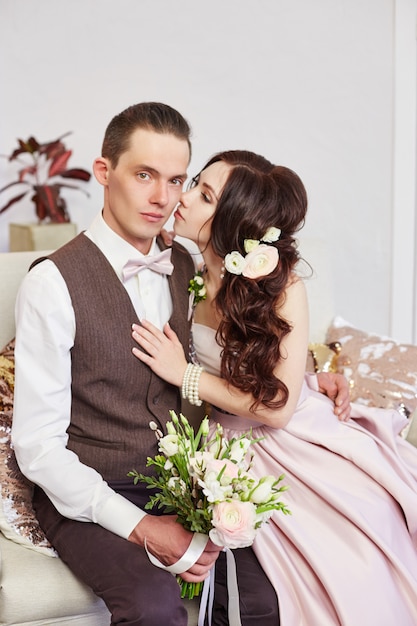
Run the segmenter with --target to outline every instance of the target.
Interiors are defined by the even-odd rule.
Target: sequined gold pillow
[[[32,500],[33,486],[20,472],[11,443],[11,430],[13,410],[14,375],[14,339],[0,351],[0,494],[0,531],[8,538],[18,543],[51,556],[56,556],[56,553],[51,546],[40,527],[32,507]]]
[[[345,374],[351,385],[351,401],[371,406],[400,409],[407,417],[417,408],[417,346],[398,343],[391,338],[370,333],[357,329],[340,317],[336,317],[328,329],[326,337],[326,343],[339,342],[341,347],[338,357],[338,368],[340,372]]]

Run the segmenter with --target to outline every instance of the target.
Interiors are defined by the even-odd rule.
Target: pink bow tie
[[[171,249],[169,248],[160,253],[152,256],[145,256],[139,259],[134,259],[127,261],[122,270],[123,282],[126,282],[128,279],[137,274],[143,269],[147,268],[162,274],[172,275],[174,267],[171,261]]]

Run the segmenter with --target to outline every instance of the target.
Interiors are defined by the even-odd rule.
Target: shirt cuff
[[[141,509],[119,494],[115,493],[110,496],[104,503],[100,510],[95,521],[108,530],[123,538],[128,539],[135,526],[148,514]]]

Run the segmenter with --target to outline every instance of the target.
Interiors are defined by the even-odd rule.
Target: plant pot
[[[9,223],[9,248],[11,252],[37,250],[55,250],[66,243],[77,235],[77,225],[71,222],[64,223],[55,223],[39,224],[31,223],[27,224]]]

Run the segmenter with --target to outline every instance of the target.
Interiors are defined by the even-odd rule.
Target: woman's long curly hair
[[[302,180],[291,170],[282,166],[275,166],[265,158],[252,152],[238,150],[218,153],[211,158],[204,169],[219,161],[229,164],[232,168],[221,194],[212,222],[210,242],[215,253],[223,258],[234,249],[245,255],[244,239],[260,240],[271,226],[282,230],[279,240],[271,244],[277,248],[279,253],[279,262],[275,270],[267,276],[255,280],[226,272],[215,302],[221,318],[216,337],[222,347],[221,376],[238,389],[252,394],[255,400],[252,409],[261,404],[271,408],[279,408],[287,404],[288,390],[285,384],[274,376],[274,369],[278,361],[283,358],[281,347],[282,340],[291,330],[291,324],[277,313],[277,305],[283,305],[285,291],[299,258],[294,235],[304,224],[307,207],[307,195]]]

